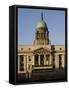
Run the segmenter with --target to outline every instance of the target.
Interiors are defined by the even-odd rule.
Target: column
[[[40,55],[38,55],[38,63],[40,66]]]
[[[32,65],[34,65],[34,54],[32,57]]]
[[[55,54],[55,68],[59,68],[59,55],[57,54]]]
[[[50,59],[49,63],[51,66],[52,62],[52,55],[50,53]]]
[[[64,69],[65,65],[65,56],[66,55],[62,54],[62,66]]]
[[[22,56],[24,57],[24,72],[26,72],[26,67],[27,69],[26,64],[27,64],[26,61],[26,55]]]
[[[46,65],[49,65],[49,57],[50,56],[46,55]]]
[[[44,55],[44,65],[46,65],[46,55]]]

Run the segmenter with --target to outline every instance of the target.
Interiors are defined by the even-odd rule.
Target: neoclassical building
[[[18,73],[22,74],[25,73],[32,73],[33,70],[38,69],[47,69],[45,70],[53,69],[57,69],[64,68],[65,66],[65,45],[51,45],[49,38],[49,33],[48,28],[46,22],[45,22],[43,17],[43,13],[41,13],[41,17],[39,21],[36,26],[35,31],[35,40],[33,41],[33,45],[18,45]]]

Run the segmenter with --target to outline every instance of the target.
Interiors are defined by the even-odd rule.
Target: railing
[[[35,69],[53,69],[53,66],[51,65],[33,65],[32,68]]]

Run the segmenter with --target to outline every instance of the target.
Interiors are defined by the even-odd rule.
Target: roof
[[[37,24],[36,26],[36,30],[38,28],[47,28],[47,26],[43,18],[43,13],[41,13],[41,18]]]

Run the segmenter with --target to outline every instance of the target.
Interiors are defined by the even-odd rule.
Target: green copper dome
[[[44,20],[43,19],[43,13],[41,13],[41,18],[39,22],[37,23],[36,28],[36,29],[39,28],[47,28],[47,26]]]

